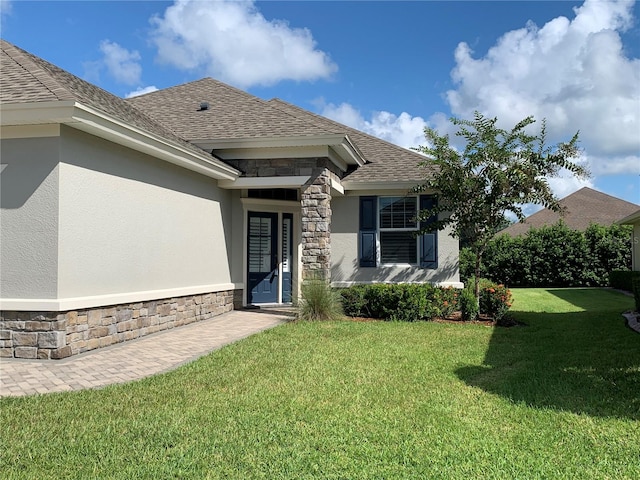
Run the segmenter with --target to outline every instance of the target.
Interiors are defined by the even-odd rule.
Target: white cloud
[[[11,13],[12,9],[12,2],[9,0],[0,0],[0,15],[3,16],[8,15]]]
[[[252,2],[240,2],[224,0],[209,2],[193,0],[178,0],[166,10],[163,16],[156,16],[151,19],[153,29],[151,39],[158,49],[158,59],[162,62],[183,70],[195,70],[243,88],[255,85],[270,85],[282,80],[295,80],[300,81],[328,78],[338,69],[326,53],[318,49],[310,31],[302,28],[291,28],[286,21],[278,20],[267,21]]]
[[[640,158],[640,59],[627,57],[619,34],[633,24],[632,1],[620,0],[586,0],[582,6],[575,9],[575,17],[572,21],[564,17],[555,18],[540,28],[530,22],[522,29],[506,32],[483,57],[476,59],[467,43],[460,43],[455,52],[456,66],[451,75],[458,88],[446,93],[453,115],[470,119],[475,109],[497,118],[503,127],[509,127],[528,115],[534,115],[536,119],[546,118],[550,142],[568,140],[576,131],[580,130],[580,143],[589,157],[589,165],[595,174],[637,172]]]
[[[149,86],[145,87],[141,87],[137,89],[126,94],[125,93],[125,98],[130,98],[154,92],[158,90],[159,89],[155,86]]]
[[[110,74],[117,82],[129,85],[139,84],[141,79],[142,69],[140,62],[141,58],[138,51],[130,51],[116,43],[108,40],[103,40],[100,44],[100,50],[104,56],[102,61]]]
[[[384,111],[373,112],[370,120],[366,120],[361,113],[350,104],[343,103],[339,105],[329,104],[321,104],[321,115],[346,125],[405,148],[415,147],[425,143],[424,129],[427,124],[425,120],[420,117],[413,117],[405,111],[399,115]]]

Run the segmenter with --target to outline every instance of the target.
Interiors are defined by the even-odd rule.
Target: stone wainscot
[[[4,311],[0,312],[0,357],[8,358],[12,357],[27,359],[60,359],[98,348],[122,342],[164,330],[207,319],[233,310],[234,298],[234,291],[225,291],[212,293],[179,297],[174,298],[60,312],[34,312]]]

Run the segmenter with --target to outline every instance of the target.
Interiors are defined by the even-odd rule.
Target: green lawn
[[[515,290],[514,314],[528,326],[505,328],[452,324],[372,322],[292,323],[248,338],[170,373],[129,384],[97,390],[21,398],[5,398],[0,401],[0,477],[10,479],[83,478],[162,479],[174,478],[303,479],[329,478],[528,479],[640,479],[640,335],[626,328],[620,312],[631,309],[633,300],[610,290]]]

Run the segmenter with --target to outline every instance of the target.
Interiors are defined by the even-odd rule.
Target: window
[[[437,268],[437,235],[434,230],[417,236],[417,232],[427,227],[434,219],[422,222],[418,225],[415,218],[420,210],[429,209],[435,205],[436,200],[435,196],[422,195],[418,196],[390,196],[386,197],[366,196],[360,197],[359,266],[364,267],[375,267],[386,264],[401,264],[418,265],[424,268]]]
[[[418,228],[415,218],[417,214],[417,197],[379,197],[379,223],[380,263],[385,264],[418,264],[418,240],[415,234]]]

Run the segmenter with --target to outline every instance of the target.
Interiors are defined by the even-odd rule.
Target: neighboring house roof
[[[638,210],[639,206],[635,204],[603,193],[589,188],[585,187],[560,200],[560,205],[567,209],[563,216],[546,208],[526,218],[524,222],[513,224],[497,234],[507,234],[511,236],[517,236],[526,234],[530,228],[538,228],[555,224],[561,219],[571,229],[583,231],[591,224],[596,224],[608,226],[614,224],[621,218]]]
[[[77,103],[103,113],[118,121],[153,135],[171,143],[208,162],[213,160],[211,155],[181,138],[164,125],[151,118],[125,100],[110,93],[4,40],[0,40],[0,102],[6,112],[8,105],[33,104],[42,104],[43,108],[54,103],[66,102],[70,104]],[[227,166],[230,172],[234,170]]]

